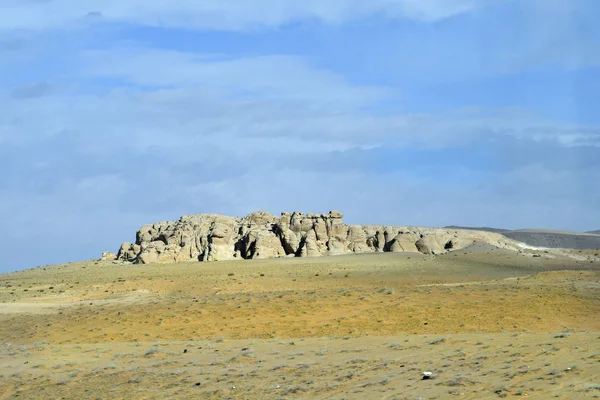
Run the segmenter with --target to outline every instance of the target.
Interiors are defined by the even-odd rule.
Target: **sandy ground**
[[[581,259],[524,252],[519,254],[480,245],[437,257],[414,254],[376,254],[304,259],[289,259],[137,266],[98,262],[73,263],[0,275],[0,399],[184,399],[188,398],[243,399],[317,398],[414,399],[577,398],[600,398],[600,265],[592,254],[580,253]],[[422,380],[424,370],[432,372],[432,379]]]

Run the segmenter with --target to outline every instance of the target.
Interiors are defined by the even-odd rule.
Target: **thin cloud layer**
[[[198,29],[245,30],[260,27],[274,27],[305,20],[316,20],[321,22],[338,24],[376,16],[383,16],[390,19],[403,18],[430,21],[435,21],[462,14],[494,2],[493,0],[375,0],[366,2],[358,0],[333,0],[325,2],[318,0],[297,1],[285,0],[262,0],[249,2],[234,0],[179,0],[168,2],[153,0],[137,0],[127,1],[109,0],[100,2],[91,0],[75,1],[68,0],[32,1],[9,0],[7,5],[0,17],[0,26],[10,29],[36,29],[59,28],[74,24],[78,25],[100,21]]]

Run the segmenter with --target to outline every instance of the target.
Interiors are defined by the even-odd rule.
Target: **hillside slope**
[[[586,233],[551,230],[535,229],[509,230],[483,227],[479,228],[453,226],[446,228],[461,229],[465,229],[469,230],[474,229],[502,234],[506,237],[525,244],[536,247],[587,250],[600,249],[600,231],[586,232]]]

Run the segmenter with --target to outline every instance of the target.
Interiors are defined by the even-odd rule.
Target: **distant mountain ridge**
[[[446,229],[455,229],[470,230],[485,231],[489,232],[498,233],[510,232],[510,230],[497,228],[485,227],[472,227],[462,226],[453,225],[444,227]]]
[[[600,249],[600,230],[587,232],[576,232],[542,229],[526,229],[512,230],[482,227],[449,226],[445,228],[488,231],[501,234],[511,239],[536,247],[574,249],[581,250]]]

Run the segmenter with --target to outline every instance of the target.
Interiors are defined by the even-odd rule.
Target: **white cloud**
[[[392,91],[384,87],[354,85],[332,72],[312,67],[308,61],[299,57],[281,56],[246,57],[224,59],[211,55],[138,48],[85,53],[81,61],[76,62],[77,70],[65,74],[80,85],[65,89],[48,83],[30,85],[14,91],[31,93],[31,88],[53,87],[44,97],[14,98],[0,99],[5,112],[0,117],[0,140],[24,143],[41,138],[78,138],[79,147],[92,154],[110,152],[116,146],[123,151],[143,152],[153,149],[164,152],[190,152],[190,146],[226,146],[236,143],[231,149],[272,148],[278,146],[295,150],[318,148],[329,151],[358,147],[366,148],[381,145],[406,146],[449,147],[483,138],[491,140],[504,137],[558,142],[566,146],[600,146],[600,128],[549,120],[518,109],[476,110],[460,110],[443,114],[408,114],[398,107],[393,114],[376,115],[368,111],[383,101],[393,100]],[[107,78],[113,83],[109,87],[98,86],[97,80]],[[94,93],[73,91],[79,87]]]
[[[600,58],[596,49],[600,32],[598,28],[596,16],[600,10],[597,0],[527,0],[521,1],[511,0],[517,10],[518,19],[512,24],[510,32],[517,34],[514,41],[505,46],[508,51],[499,55],[504,57],[494,60],[504,65],[504,69],[508,72],[517,72],[526,69],[543,65],[556,64],[572,69],[582,68],[600,63]]]
[[[189,121],[179,132],[185,132],[186,127],[206,126],[211,134],[251,137],[282,137],[366,147],[387,144],[402,146],[417,144],[438,147],[445,147],[467,142],[476,138],[509,135],[517,138],[556,141],[566,146],[589,145],[600,145],[600,127],[553,121],[518,108],[459,110],[443,114],[408,114],[398,107],[393,114],[374,116],[366,110],[384,101],[392,101],[399,95],[387,87],[354,85],[333,72],[313,67],[308,60],[294,56],[264,56],[221,59],[219,56],[138,48],[85,53],[83,68],[78,73],[87,78],[120,78],[131,84],[156,86],[168,88],[141,92],[115,92],[110,94],[112,107],[154,115],[153,123],[180,121]],[[134,101],[131,96],[135,97],[136,106],[115,106],[121,101]],[[140,115],[135,120],[147,120]]]
[[[40,85],[26,85],[25,92],[45,96],[0,96],[0,152],[5,166],[0,194],[0,214],[7,225],[20,227],[8,238],[31,239],[41,232],[51,232],[57,246],[67,241],[73,244],[68,257],[81,259],[78,243],[95,250],[87,258],[130,238],[141,224],[194,212],[217,212],[241,215],[255,209],[321,211],[339,207],[351,222],[441,225],[456,223],[515,227],[547,223],[557,227],[594,229],[584,224],[600,221],[597,189],[583,186],[600,173],[596,164],[586,172],[576,171],[577,165],[547,166],[521,166],[515,171],[495,173],[437,167],[434,177],[419,173],[419,161],[389,160],[376,168],[311,166],[316,159],[337,163],[334,151],[403,147],[409,149],[446,148],[488,141],[523,140],[536,153],[535,142],[590,147],[600,136],[598,127],[556,122],[514,109],[493,110],[475,109],[439,114],[408,114],[399,107],[393,114],[379,115],[368,111],[391,98],[388,88],[355,85],[332,72],[313,67],[307,59],[285,56],[233,58],[139,48],[87,53],[74,64],[77,69],[60,74],[79,84],[63,88],[51,81],[52,91],[32,90]],[[577,204],[578,210],[563,211],[570,204]],[[359,157],[351,158],[348,163],[359,163]]]
[[[260,27],[275,27],[298,20],[315,19],[329,23],[341,23],[380,14],[390,18],[408,18],[429,21],[439,20],[470,11],[476,8],[499,0],[330,0],[326,1],[318,0],[258,0],[254,1],[232,0],[178,0],[167,2],[160,0],[107,0],[103,1],[91,0],[63,0],[43,1],[3,0],[4,5],[0,18],[0,25],[6,29],[34,29],[57,28],[75,23],[79,24],[102,19],[109,21],[134,23],[144,25],[194,28],[203,29],[245,30]]]
[[[254,97],[300,100],[309,98],[315,101],[327,102],[332,108],[340,104],[349,105],[350,102],[362,104],[383,98],[389,93],[383,88],[349,85],[341,76],[329,71],[314,68],[303,58],[295,56],[277,55],[233,58],[220,56],[141,48],[127,48],[122,50],[92,51],[84,53],[82,69],[83,74],[93,78],[104,77],[119,78],[136,85],[162,86],[178,87],[196,85],[203,91],[219,91]]]

